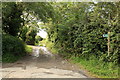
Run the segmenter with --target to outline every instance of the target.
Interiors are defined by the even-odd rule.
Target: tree
[[[22,10],[21,4],[17,4],[14,2],[10,2],[12,3],[2,3],[2,20],[3,26],[2,24],[3,31],[14,36],[17,36],[19,31],[20,27],[22,27],[21,22],[22,24],[23,20],[21,17],[23,9]]]
[[[91,56],[93,56],[98,59],[101,60],[108,62],[113,62],[117,63],[118,57],[118,52],[119,54],[118,47],[120,46],[116,45],[119,43],[119,39],[118,36],[120,31],[119,29],[120,27],[119,22],[120,17],[119,15],[120,13],[119,6],[120,8],[119,3],[112,3],[106,2],[100,3],[94,4],[96,3],[76,3],[72,2],[74,3],[61,3],[53,4],[53,6],[56,12],[58,13],[59,17],[55,18],[57,19],[57,21],[52,23],[52,25],[47,27],[47,31],[49,36],[48,38],[49,38],[48,40],[52,42],[56,48],[58,48],[60,52],[58,53],[68,53],[74,55],[78,55],[82,57],[82,56],[88,60],[89,60]],[[110,36],[111,42],[110,47],[111,45],[110,55],[107,54],[107,38],[103,38],[102,35],[108,33],[109,31],[111,32]]]

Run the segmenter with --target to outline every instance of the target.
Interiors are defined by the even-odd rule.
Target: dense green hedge
[[[120,41],[120,23],[119,25],[120,18],[119,5],[120,3],[96,3],[98,4],[90,3],[61,3],[60,6],[58,5],[56,6],[59,6],[56,10],[57,11],[58,9],[59,16],[60,16],[57,23],[52,24],[52,26],[48,26],[47,28],[48,36],[48,40],[52,42],[53,43],[55,48],[58,48],[58,52],[63,55],[67,55],[65,54],[67,53],[71,55],[74,55],[86,58],[88,61],[92,55],[93,56],[94,56],[99,60],[107,62],[112,62],[116,64],[117,64],[118,60],[119,47]],[[108,34],[106,33],[110,32],[110,54],[108,54],[108,48],[107,44],[108,42],[106,37],[103,37],[103,34]],[[61,10],[62,8],[62,12]]]
[[[118,71],[118,58],[119,60],[118,53],[120,53],[119,47],[120,48],[120,3],[108,2],[104,2],[98,3],[100,2],[96,3],[59,3],[58,5],[56,4],[54,8],[56,10],[59,17],[58,16],[57,22],[49,23],[46,30],[47,30],[48,34],[48,42],[50,42],[52,45],[51,50],[56,52],[65,57],[70,59],[73,55],[74,59],[74,61],[83,65],[91,72],[93,72],[98,75],[100,75],[106,77],[117,77]],[[103,37],[103,34],[108,34],[106,33],[110,32],[110,43],[109,54],[108,51],[108,47],[107,43],[108,43],[107,37]],[[46,45],[49,46],[48,44]]]
[[[2,34],[2,58],[3,62],[11,62],[15,61],[20,57],[26,54],[24,53],[26,52],[25,49],[25,44],[19,39],[16,37],[12,37],[14,36],[4,34],[3,36]]]

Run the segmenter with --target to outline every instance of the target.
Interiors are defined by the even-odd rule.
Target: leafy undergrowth
[[[84,59],[86,58],[74,57],[75,56],[70,57],[71,55],[67,53],[60,53],[60,55],[63,55],[61,56],[67,59],[70,59],[71,62],[80,65],[78,66],[83,66],[81,68],[85,69],[85,70],[89,72],[87,73],[94,77],[99,78],[118,78],[118,69],[119,67],[113,63],[111,62],[106,62],[100,61],[94,57],[92,57],[88,60]],[[52,43],[49,43],[46,45],[49,50],[53,53],[58,53],[58,50],[55,48],[54,47]]]
[[[2,62],[5,63],[11,63],[16,61],[22,57],[20,56],[15,56],[12,54],[9,53],[2,56]]]
[[[113,64],[114,63],[106,63],[102,61],[100,61],[96,59],[87,60],[79,57],[71,57],[70,59],[72,63],[75,63],[84,66],[82,67],[91,73],[90,75],[93,75],[99,78],[118,78],[118,66]]]
[[[55,47],[53,43],[51,42],[46,42],[46,46],[49,51],[52,51],[50,52],[54,54],[58,53],[58,49],[56,48]]]
[[[23,41],[16,37],[8,34],[3,34],[2,37],[2,45],[3,43],[2,48],[2,62],[14,62],[18,60],[18,59],[26,54],[25,47],[25,43]]]
[[[18,60],[25,55],[19,55],[15,56],[14,54],[8,53],[6,55],[5,53],[2,57],[2,62],[5,63],[12,63]],[[25,48],[25,53],[32,53],[32,47],[28,45],[26,45]]]
[[[28,53],[32,53],[32,49],[33,51],[32,46],[28,45],[27,44],[25,48],[27,54]]]

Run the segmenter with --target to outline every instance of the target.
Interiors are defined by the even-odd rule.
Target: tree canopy
[[[87,61],[95,59],[103,62],[113,64],[116,66],[120,57],[119,57],[118,53],[120,53],[119,49],[120,47],[120,2],[99,2],[97,3],[91,2],[43,2],[3,2],[2,5],[2,24],[3,34],[9,34],[8,36],[4,35],[3,39],[5,39],[3,41],[6,45],[3,46],[3,50],[6,54],[9,52],[12,54],[17,55],[17,53],[23,53],[15,50],[25,51],[24,50],[24,46],[22,42],[23,41],[27,43],[28,44],[35,45],[35,43],[40,43],[38,42],[45,39],[40,38],[42,37],[37,36],[37,32],[39,31],[39,26],[38,22],[40,22],[44,23],[44,26],[40,29],[44,29],[47,32],[48,36],[46,40],[46,45],[51,44],[53,45],[48,46],[52,49],[54,48],[56,52],[63,56],[68,57],[68,58],[74,55],[75,56],[79,57],[80,59],[84,59]],[[108,35],[108,37],[103,37],[103,34]],[[15,46],[11,46],[14,42]],[[9,44],[10,47],[5,46]],[[18,38],[22,40],[19,41]],[[21,44],[17,44],[18,42]],[[9,55],[6,56],[10,56],[10,53]],[[21,45],[23,46],[18,46]]]
[[[95,3],[74,3],[68,2],[70,3],[63,3],[53,4],[53,6],[56,12],[58,13],[59,17],[57,17],[56,22],[50,23],[51,25],[47,27],[47,31],[49,35],[49,41],[53,42],[55,47],[58,48],[59,53],[63,53],[65,56],[65,53],[70,53],[68,54],[74,55],[85,56],[87,60],[88,58],[89,60],[90,56],[96,56],[96,58],[97,58],[104,61],[113,62],[117,63],[118,55],[119,51],[118,50],[119,46],[118,46],[120,38],[119,36],[120,34],[120,29],[119,31],[120,25],[120,7],[119,5],[120,3],[116,3],[104,2],[95,4]],[[103,34],[108,34],[106,33],[111,32],[110,35],[110,55],[108,55],[107,38],[105,38],[104,39]]]

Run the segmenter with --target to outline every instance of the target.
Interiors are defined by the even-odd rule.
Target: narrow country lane
[[[20,60],[14,63],[3,63],[2,68],[3,66],[2,71],[2,77],[5,78],[87,78],[87,77],[84,72],[80,68],[75,65],[70,63],[66,60],[62,59],[60,56],[51,54],[46,48],[47,47],[41,47],[33,46],[33,53],[30,54],[32,55],[26,55],[28,56],[24,57]],[[40,48],[41,50],[39,50]],[[42,52],[40,51],[42,50]]]

